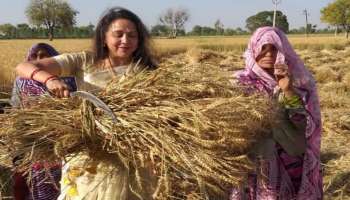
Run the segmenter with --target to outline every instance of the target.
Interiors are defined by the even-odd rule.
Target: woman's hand
[[[292,78],[288,70],[288,65],[284,64],[276,64],[274,67],[274,74],[277,82],[284,94],[287,98],[293,96],[294,94],[293,88],[292,85]]]
[[[46,86],[50,93],[56,97],[61,98],[65,97],[69,97],[70,95],[69,88],[64,82],[57,78],[53,78],[55,79],[51,79],[46,82]]]

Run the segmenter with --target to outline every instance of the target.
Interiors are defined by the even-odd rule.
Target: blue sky
[[[217,19],[220,19],[224,26],[233,28],[240,27],[244,28],[246,18],[259,12],[265,10],[273,10],[273,5],[271,0],[146,0],[69,0],[69,2],[74,9],[78,10],[77,21],[78,25],[96,24],[100,15],[106,8],[116,6],[123,6],[133,11],[142,18],[146,25],[151,26],[156,24],[158,16],[165,10],[170,7],[183,7],[190,11],[191,17],[186,26],[187,31],[195,25],[208,26],[212,26]],[[322,28],[328,26],[320,22],[320,10],[333,1],[331,0],[282,0],[279,9],[287,15],[290,26],[290,28],[297,28],[305,24],[305,16],[301,13],[305,8],[310,12],[309,22]],[[17,24],[20,23],[29,23],[24,12],[30,1],[28,0],[5,0],[0,9],[0,24],[7,23]]]

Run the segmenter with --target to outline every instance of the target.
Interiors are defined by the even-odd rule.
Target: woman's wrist
[[[294,97],[296,95],[294,91],[291,89],[286,89],[288,90],[284,90],[283,93],[284,97],[287,99]]]
[[[30,75],[30,79],[43,83],[45,86],[47,82],[53,79],[58,79],[58,76],[51,74],[50,73],[39,68],[37,68],[33,70],[32,71]]]
[[[34,80],[34,77],[38,72],[43,71],[39,68],[35,69],[34,69],[31,74],[30,77],[31,80]]]
[[[46,86],[48,82],[54,80],[58,80],[59,79],[58,76],[54,75],[52,75],[48,77],[44,80],[43,84]]]

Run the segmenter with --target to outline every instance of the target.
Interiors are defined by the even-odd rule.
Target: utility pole
[[[274,8],[273,23],[273,27],[277,26],[276,25],[276,18],[277,6],[280,2],[281,4],[281,0],[272,0],[273,5],[274,3]]]
[[[304,9],[303,11],[303,15],[305,15],[306,22],[305,31],[305,36],[308,37],[308,18],[309,14],[307,10],[308,9]]]

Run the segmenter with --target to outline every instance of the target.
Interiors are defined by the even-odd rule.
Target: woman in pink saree
[[[281,114],[282,118],[277,127],[272,130],[271,138],[265,141],[259,142],[256,149],[253,150],[256,154],[254,161],[256,162],[256,173],[249,174],[247,184],[240,189],[234,188],[229,199],[234,200],[242,200],[246,199],[253,200],[315,200],[322,199],[323,194],[322,189],[322,177],[320,171],[320,154],[321,120],[320,109],[317,91],[314,79],[292,47],[284,33],[277,28],[269,27],[263,27],[256,30],[251,38],[244,56],[246,65],[244,70],[239,71],[234,74],[237,83],[241,85],[247,86],[249,92],[257,92],[262,93],[272,100],[277,100],[281,106]]]

